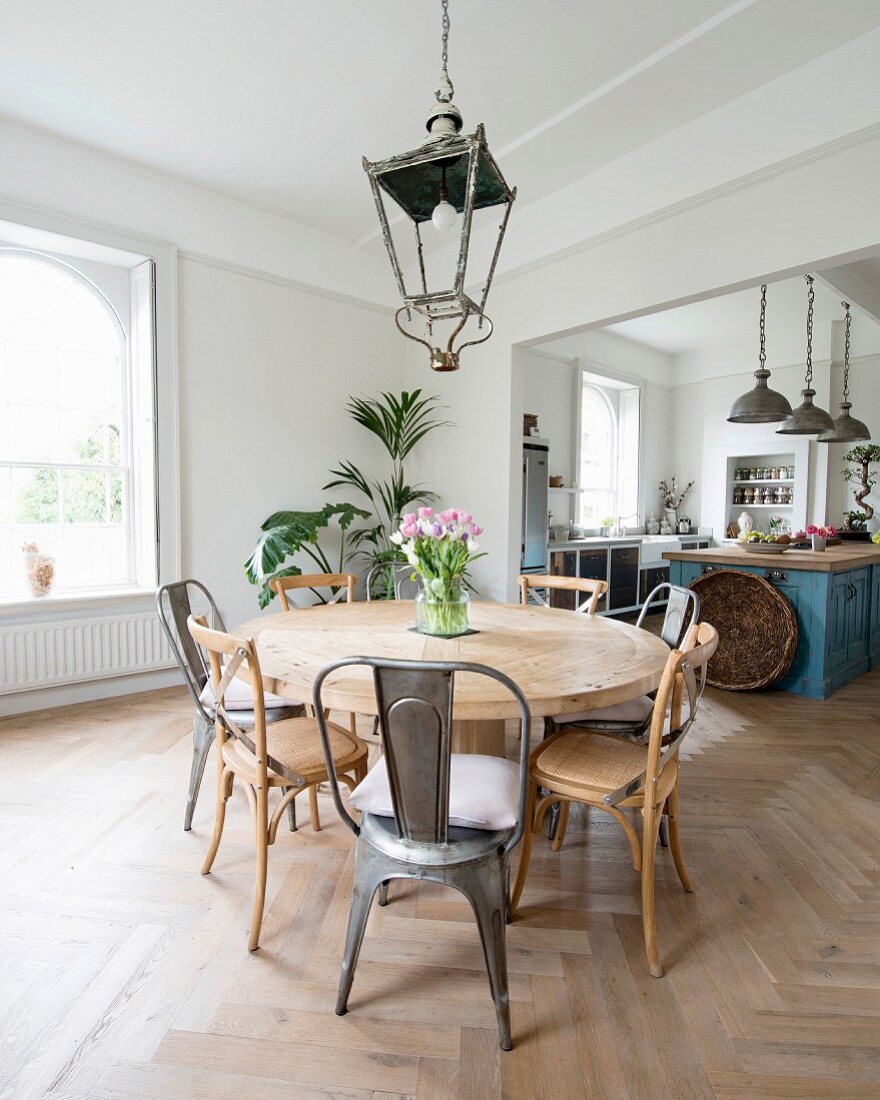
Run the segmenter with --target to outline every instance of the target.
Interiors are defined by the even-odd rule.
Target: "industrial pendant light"
[[[812,403],[816,392],[812,387],[812,334],[814,303],[815,295],[812,276],[804,275],[808,290],[806,371],[805,378],[806,386],[801,392],[804,401],[776,428],[777,434],[790,435],[810,435],[834,429],[834,422],[829,413]]]
[[[438,371],[458,370],[460,351],[470,344],[482,343],[492,335],[492,324],[484,310],[516,191],[509,188],[487,145],[482,124],[470,135],[462,134],[462,115],[452,101],[454,89],[447,70],[449,29],[448,0],[442,0],[442,70],[435,92],[436,103],[430,110],[426,125],[429,134],[418,148],[377,162],[362,161],[371,185],[382,234],[403,304],[394,319],[401,334],[429,348],[431,368]],[[498,206],[503,208],[496,242],[487,273],[478,278],[468,272],[470,241],[474,211]],[[458,247],[448,252],[455,255],[454,267],[442,281],[442,289],[429,290],[421,231],[423,223],[433,224],[433,231],[448,233],[454,243],[453,230],[457,229]],[[414,228],[419,290],[408,289],[392,227],[399,219],[390,219],[385,209],[386,195],[407,217]],[[406,330],[401,323],[403,313],[410,322],[414,312],[424,318],[424,339]],[[454,348],[454,342],[470,319],[475,317],[480,335]],[[436,341],[433,329],[437,321],[453,321],[454,329],[443,347]],[[477,303],[464,290],[466,280],[483,286]]]
[[[728,421],[735,423],[761,423],[782,421],[792,413],[790,404],[784,395],[768,388],[767,381],[771,374],[766,368],[765,325],[767,284],[761,286],[759,368],[755,373],[755,386],[735,401],[728,416]]]
[[[870,433],[866,425],[850,415],[851,404],[848,399],[849,383],[850,340],[851,322],[850,303],[842,302],[845,312],[845,348],[843,382],[843,401],[839,404],[840,414],[834,421],[833,429],[821,432],[816,439],[820,442],[835,442],[850,443],[870,440]]]

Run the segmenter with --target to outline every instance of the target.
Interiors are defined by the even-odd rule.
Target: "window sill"
[[[0,595],[0,617],[7,614],[24,616],[57,612],[77,611],[86,613],[116,606],[125,602],[140,604],[154,601],[156,589],[147,587],[128,586],[85,590],[72,593],[51,593],[43,597],[33,597],[18,593]]]

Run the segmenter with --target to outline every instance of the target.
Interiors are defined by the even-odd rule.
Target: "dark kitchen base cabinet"
[[[779,568],[735,566],[728,563],[707,564],[691,561],[670,561],[672,583],[687,585],[707,570],[732,568],[763,577],[788,598],[797,616],[799,634],[797,650],[790,672],[774,688],[823,700],[880,663],[880,566],[870,566],[838,572],[824,572],[794,569],[781,562]]]
[[[639,545],[626,543],[607,546],[588,546],[576,549],[550,551],[550,573],[556,575],[602,580],[608,584],[609,589],[600,613],[630,611],[639,608]],[[569,610],[575,610],[578,593],[555,589],[550,596],[551,607]]]

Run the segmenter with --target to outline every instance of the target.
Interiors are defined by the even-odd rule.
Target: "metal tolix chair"
[[[189,832],[210,746],[215,738],[216,706],[210,686],[210,669],[204,652],[192,637],[187,627],[187,620],[193,612],[191,597],[207,603],[210,613],[210,626],[225,633],[225,626],[216,603],[206,587],[193,578],[161,586],[157,591],[156,606],[160,623],[196,709],[193,721],[193,754],[183,829]],[[253,699],[248,685],[243,681],[236,685],[239,690],[234,702],[232,692],[227,698],[227,706],[240,727],[251,730],[254,725]],[[301,715],[304,705],[264,692],[265,716],[269,723]],[[289,811],[290,829],[296,830],[295,806],[291,801]]]
[[[338,1016],[345,1013],[372,899],[378,888],[380,904],[386,904],[388,881],[395,878],[426,880],[454,887],[466,896],[473,908],[482,944],[497,1017],[501,1049],[512,1049],[506,953],[506,923],[509,913],[509,854],[523,836],[527,794],[530,721],[528,704],[520,688],[507,676],[487,666],[454,662],[423,662],[353,657],[326,666],[314,682],[314,706],[324,746],[333,799],[340,817],[357,837],[354,884],[336,1008]],[[359,825],[342,803],[331,752],[321,693],[325,680],[339,669],[354,665],[372,668],[385,755],[349,798],[352,805],[362,811]],[[455,673],[486,676],[500,682],[518,702],[521,730],[519,766],[500,758],[451,753]]]

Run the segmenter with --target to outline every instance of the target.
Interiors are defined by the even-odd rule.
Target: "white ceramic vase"
[[[812,544],[812,551],[826,551],[827,537],[816,535],[815,534],[811,536]]]

